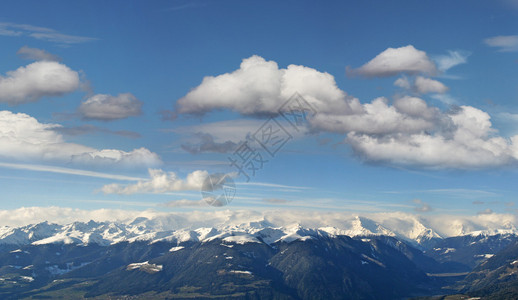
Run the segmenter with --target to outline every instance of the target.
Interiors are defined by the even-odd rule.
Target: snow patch
[[[163,265],[151,264],[147,261],[140,263],[133,263],[128,265],[126,269],[128,271],[134,270],[138,270],[143,271],[149,273],[155,273],[159,272],[163,270]]]
[[[248,271],[236,270],[230,270],[229,273],[237,274],[241,274],[252,275],[252,272]]]
[[[170,252],[174,252],[184,249],[184,247],[182,246],[176,246],[178,247],[173,247],[168,251]]]
[[[34,278],[29,276],[20,276],[20,279],[26,282],[33,282],[34,280]]]

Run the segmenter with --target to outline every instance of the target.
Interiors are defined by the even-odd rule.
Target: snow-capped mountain
[[[70,297],[70,293],[87,297],[121,295],[141,295],[164,299],[178,297],[195,298],[212,293],[234,297],[236,290],[263,298],[311,299],[316,297],[315,291],[321,286],[332,287],[322,291],[329,298],[339,298],[345,293],[368,299],[399,299],[416,294],[435,294],[443,288],[460,280],[456,274],[466,274],[506,249],[518,243],[517,231],[512,218],[487,216],[441,219],[398,213],[373,214],[361,216],[341,213],[291,212],[228,211],[173,213],[154,213],[113,221],[80,221],[58,224],[47,222],[29,225],[0,227],[0,299],[18,299],[36,295],[49,298]],[[434,274],[447,274],[448,279],[436,279]],[[517,259],[513,255],[509,263]]]
[[[393,215],[381,214],[368,217],[353,215],[327,215],[328,218],[305,217],[294,223],[289,215],[283,218],[282,212],[255,214],[229,211],[225,213],[192,220],[181,214],[165,214],[148,217],[138,217],[131,220],[98,222],[94,221],[63,224],[54,224],[46,222],[18,227],[0,227],[0,244],[35,245],[56,243],[71,244],[96,244],[105,246],[125,241],[129,242],[144,241],[151,243],[163,241],[180,243],[187,242],[206,242],[216,239],[244,243],[251,242],[271,244],[281,241],[307,240],[317,237],[355,236],[388,236],[403,240],[417,246],[427,247],[430,243],[448,237],[447,233],[438,234],[442,230],[432,222],[414,215],[404,214]],[[514,234],[518,231],[512,223],[506,222],[499,224],[486,224],[476,223],[471,220],[453,220],[454,229],[461,235],[479,235]],[[468,232],[469,227],[476,230]]]

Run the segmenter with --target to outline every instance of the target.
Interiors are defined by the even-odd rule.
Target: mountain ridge
[[[66,224],[57,224],[46,221],[40,223],[16,227],[5,226],[0,228],[0,244],[17,245],[40,245],[56,243],[85,245],[93,243],[105,246],[123,242],[145,241],[151,243],[162,241],[175,242],[179,244],[185,242],[205,242],[218,238],[243,242],[263,242],[267,244],[283,241],[305,240],[319,236],[348,236],[352,237],[363,236],[390,236],[407,242],[421,249],[432,247],[434,243],[449,237],[437,233],[440,231],[416,216],[407,215],[403,218],[396,217],[377,219],[354,215],[339,221],[333,220],[332,225],[322,226],[325,222],[306,224],[279,219],[279,215],[271,218],[267,215],[251,220],[241,217],[236,214],[223,219],[217,219],[210,222],[189,223],[186,219],[175,215],[170,216],[138,217],[123,221],[102,221],[74,222]],[[463,228],[458,236],[465,236],[518,235],[518,229],[512,224],[502,224],[502,228],[479,225],[475,227],[471,221],[467,221],[465,225],[457,222],[458,228]],[[478,229],[470,232],[465,231],[466,226]]]

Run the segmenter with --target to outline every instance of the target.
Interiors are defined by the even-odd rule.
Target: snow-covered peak
[[[380,224],[370,219],[364,217],[356,216],[350,221],[350,229],[345,231],[345,235],[352,236],[361,236],[376,235],[380,235],[395,236],[396,234],[392,231],[386,228]]]
[[[0,244],[13,244],[17,245],[59,243],[87,244],[94,243],[102,245],[108,245],[125,241],[132,242],[143,241],[152,243],[162,241],[175,242],[179,245],[185,242],[207,242],[218,239],[231,243],[263,242],[269,244],[324,237],[347,236],[372,236],[379,235],[390,236],[419,245],[423,245],[435,239],[458,235],[477,235],[514,234],[518,232],[512,221],[506,220],[499,223],[499,220],[484,218],[475,219],[455,218],[440,222],[409,214],[373,214],[366,216],[361,216],[333,213],[319,215],[315,213],[300,214],[277,212],[266,213],[225,211],[223,215],[216,214],[196,214],[191,218],[186,215],[175,214],[139,217],[124,221],[101,221],[74,222],[67,224],[54,224],[46,222],[18,227],[0,227]]]

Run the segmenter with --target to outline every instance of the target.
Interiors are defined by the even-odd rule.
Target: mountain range
[[[297,299],[397,299],[459,293],[488,296],[495,292],[495,286],[505,286],[511,293],[518,282],[514,272],[518,265],[518,232],[513,224],[504,220],[500,222],[449,220],[459,225],[454,228],[460,235],[447,236],[442,228],[422,217],[411,215],[351,216],[339,218],[303,218],[301,222],[291,222],[289,215],[284,219],[281,213],[253,215],[237,212],[229,212],[215,217],[186,220],[185,216],[174,214],[135,218],[116,222],[96,221],[55,224],[47,222],[16,227],[6,226],[0,228],[0,297],[8,299],[76,298],[89,297],[103,299],[107,297],[168,298]]]

